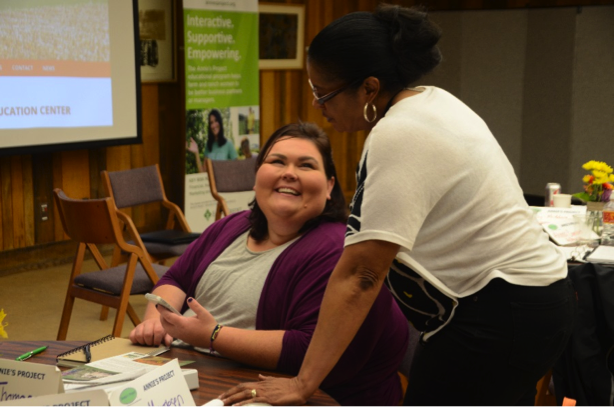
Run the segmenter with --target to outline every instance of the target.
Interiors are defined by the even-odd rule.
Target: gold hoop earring
[[[364,119],[369,123],[370,123],[374,122],[377,118],[377,110],[375,105],[368,102],[367,102],[364,107],[363,116],[364,114]],[[368,117],[368,106],[371,105],[373,114],[373,118],[370,120]]]

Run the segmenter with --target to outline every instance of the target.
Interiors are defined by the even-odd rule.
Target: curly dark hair
[[[330,143],[326,133],[314,123],[299,122],[286,125],[275,131],[266,142],[256,160],[256,172],[260,168],[268,154],[274,144],[282,139],[297,138],[311,141],[317,148],[321,154],[327,179],[334,178],[334,184],[331,194],[331,199],[327,201],[323,212],[318,216],[306,222],[299,232],[303,233],[322,222],[337,222],[346,223],[348,212],[344,195],[338,180],[332,154]],[[267,219],[258,205],[256,198],[249,204],[252,210],[249,218],[251,225],[250,236],[260,242],[268,236],[268,226]]]
[[[428,19],[427,13],[421,8],[407,8],[394,5],[382,4],[373,12],[356,12],[348,14],[332,22],[316,35],[308,49],[308,61],[320,68],[329,80],[338,80],[350,83],[372,76],[377,77],[386,91],[393,92],[416,83],[424,75],[436,67],[441,62],[441,55],[437,45],[441,35],[440,29]]]

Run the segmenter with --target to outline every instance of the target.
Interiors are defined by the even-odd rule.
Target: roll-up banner
[[[208,158],[215,160],[237,160],[257,155],[260,147],[258,40],[258,0],[183,0],[186,92],[186,136],[185,216],[194,232],[201,232],[215,220],[216,202],[210,192],[204,160]],[[246,209],[255,194],[251,191],[222,194],[231,212]]]

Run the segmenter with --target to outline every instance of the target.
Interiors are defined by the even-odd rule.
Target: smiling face
[[[312,101],[312,106],[320,109],[323,115],[332,125],[338,132],[350,132],[363,130],[367,130],[370,128],[363,117],[363,108],[367,100],[360,88],[350,86],[321,105],[314,98]],[[308,61],[307,66],[307,72],[314,91],[320,97],[324,96],[348,85],[348,83],[336,81],[332,82],[324,75],[316,65]]]
[[[217,119],[215,115],[214,116],[213,114],[209,116],[209,125],[213,135],[217,137],[220,132],[220,124]]]
[[[283,221],[294,226],[298,230],[309,220],[316,217],[322,213],[334,185],[334,179],[326,176],[322,157],[317,147],[311,141],[298,138],[283,137],[271,147],[256,174],[256,179],[254,188],[257,203],[271,225],[277,221]]]

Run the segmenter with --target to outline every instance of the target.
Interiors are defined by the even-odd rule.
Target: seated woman
[[[258,156],[254,200],[250,210],[233,214],[214,223],[188,249],[159,281],[153,292],[181,311],[182,317],[149,303],[143,322],[131,332],[130,339],[137,343],[154,345],[177,338],[195,347],[208,348],[225,357],[258,367],[294,374],[298,372],[314,330],[327,281],[342,252],[347,213],[342,190],[337,180],[328,137],[316,126],[307,122],[283,126],[271,136]],[[369,315],[351,344],[321,387],[341,404],[358,405],[390,405],[399,403],[402,396],[397,370],[407,347],[408,334],[406,320],[388,291],[383,288]]]

